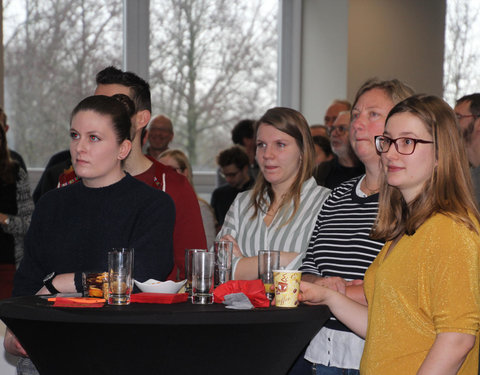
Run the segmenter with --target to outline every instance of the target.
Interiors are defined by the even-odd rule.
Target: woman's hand
[[[28,355],[25,350],[19,342],[15,335],[9,330],[11,329],[7,329],[5,334],[4,341],[4,347],[7,352],[15,356],[28,357]]]
[[[315,280],[314,284],[331,289],[345,295],[346,287],[348,282],[347,281],[340,277],[322,277],[324,278],[319,278]]]
[[[229,241],[233,243],[233,256],[239,258],[243,257],[243,256],[236,240],[232,235],[228,234],[221,237],[220,240],[225,241]]]
[[[326,304],[329,294],[333,292],[325,287],[315,284],[304,281],[301,281],[300,286],[299,301],[303,302],[303,303],[311,305],[315,305]]]

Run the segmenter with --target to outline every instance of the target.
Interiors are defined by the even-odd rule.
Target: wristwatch
[[[55,294],[60,293],[53,285],[53,279],[56,277],[57,273],[55,272],[53,272],[49,274],[43,279],[43,283],[44,285],[48,290],[51,294]]]

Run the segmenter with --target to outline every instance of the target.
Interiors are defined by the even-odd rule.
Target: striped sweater
[[[369,234],[378,212],[378,194],[365,197],[358,196],[356,192],[357,184],[363,176],[360,176],[345,182],[335,189],[324,204],[322,210],[318,216],[305,258],[300,269],[305,272],[324,277],[329,276],[338,276],[348,280],[357,279],[362,279],[366,270],[373,261],[383,246],[383,242],[370,239]]]

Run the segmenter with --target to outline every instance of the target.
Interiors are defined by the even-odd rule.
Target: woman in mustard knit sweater
[[[434,96],[417,95],[400,102],[388,114],[384,135],[375,137],[385,174],[380,193],[379,212],[372,233],[373,238],[387,240],[385,246],[366,272],[364,287],[368,308],[332,290],[302,282],[300,300],[310,304],[327,304],[334,315],[355,332],[366,339],[360,370],[361,374],[477,374],[479,353],[478,336],[480,317],[480,295],[479,284],[480,216],[473,197],[471,180],[464,148],[456,125],[455,114],[445,102]]]

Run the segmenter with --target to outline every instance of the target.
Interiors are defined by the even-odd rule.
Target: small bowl
[[[163,281],[158,281],[154,279],[150,279],[142,283],[135,280],[134,281],[137,286],[142,292],[151,293],[155,293],[176,294],[183,286],[187,280],[183,280],[179,282],[175,282],[170,280],[162,282]]]

